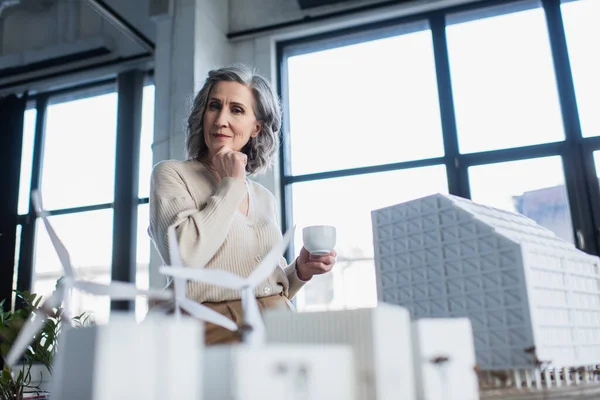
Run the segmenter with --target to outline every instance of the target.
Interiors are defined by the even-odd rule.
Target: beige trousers
[[[241,342],[241,336],[240,332],[233,332],[212,323],[205,323],[205,344],[209,345]],[[233,320],[240,328],[243,324],[242,315],[242,307],[241,300],[230,300],[232,301],[212,302],[203,302],[202,304]],[[281,308],[294,311],[294,308],[290,301],[282,294],[266,297],[256,298],[261,312],[267,309],[272,309]]]

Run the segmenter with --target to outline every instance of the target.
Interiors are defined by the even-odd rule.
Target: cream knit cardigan
[[[149,234],[164,263],[169,264],[167,232],[170,225],[176,228],[183,263],[190,268],[207,268],[222,269],[247,278],[261,259],[283,237],[277,220],[274,196],[260,184],[247,180],[247,187],[242,180],[227,177],[219,183],[201,163],[195,160],[179,161],[170,160],[161,162],[154,167],[152,174],[149,204],[150,208],[150,219]],[[294,262],[288,266],[284,257],[280,257],[279,265],[269,279],[257,287],[255,293],[257,298],[282,293],[290,299],[295,295],[305,282],[298,278]],[[200,302],[216,302],[240,299],[240,292],[203,283],[188,282],[188,297]],[[247,193],[249,194],[249,209],[247,217],[237,209]]]

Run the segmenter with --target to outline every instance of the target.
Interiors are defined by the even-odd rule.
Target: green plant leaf
[[[12,381],[12,376],[9,369],[5,366],[2,371],[2,379],[6,381]]]
[[[0,326],[0,342],[9,341],[7,342],[12,342],[13,336],[12,332],[10,327],[6,326]]]
[[[0,353],[4,356],[6,356],[8,353],[10,349],[10,344],[6,342],[2,342],[0,345]]]
[[[0,399],[19,399],[25,388],[30,387],[31,379],[31,368],[34,363],[43,364],[52,375],[52,360],[57,350],[57,339],[61,331],[62,322],[61,318],[64,312],[62,305],[54,308],[38,333],[34,337],[24,355],[24,364],[21,371],[17,374],[15,379],[11,376],[10,369],[5,368],[0,375]],[[25,323],[32,318],[32,313],[41,305],[42,296],[26,291],[14,291],[18,298],[22,299],[23,308],[14,311],[10,310],[4,311],[2,307],[6,305],[6,300],[0,300],[0,353],[6,354],[10,349],[10,345],[14,340]],[[90,313],[85,312],[70,319],[77,328],[94,324]]]
[[[43,298],[42,296],[38,296],[34,294],[33,296],[34,302],[33,300],[33,304],[35,308],[39,308],[39,305]]]

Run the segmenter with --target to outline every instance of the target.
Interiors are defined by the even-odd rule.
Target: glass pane
[[[393,37],[296,56],[288,58],[289,108],[291,163],[291,171],[294,175],[443,156],[443,147],[435,70],[430,30],[425,30]]]
[[[151,242],[147,231],[149,226],[149,204],[138,205],[137,247],[136,285],[141,289],[149,289],[149,266],[150,260]],[[146,298],[142,297],[137,297],[135,304],[135,312],[137,320],[142,320],[146,315],[148,308],[148,304]]]
[[[15,303],[16,297],[16,293],[14,292],[17,288],[18,271],[19,271],[18,267],[20,256],[21,237],[22,229],[22,225],[18,224],[16,227],[16,238],[14,263],[13,274],[13,279],[11,303],[12,305],[11,309],[14,310]],[[0,310],[2,309],[0,306]]]
[[[576,1],[565,2],[561,7],[567,41],[569,57],[572,70],[582,131],[584,137],[596,136],[600,135],[600,115],[597,110],[600,102],[600,62],[600,54],[597,43],[600,36],[600,26],[597,22],[600,18],[600,2],[596,0],[580,0]]]
[[[15,252],[14,257],[14,265],[15,279],[13,280],[13,284],[16,284],[16,280],[18,267],[20,256],[21,235],[22,229],[22,225],[17,223],[16,230]]]
[[[472,199],[478,203],[519,213],[534,220],[540,225],[552,231],[559,237],[573,244],[573,231],[564,177],[562,161],[559,156],[549,157],[484,165],[469,168],[468,170]]]
[[[140,147],[139,180],[139,184],[138,197],[144,198],[149,196],[150,177],[152,168],[152,148],[154,128],[154,115],[155,85],[149,85],[144,87],[143,93],[142,120]]]
[[[337,244],[338,262],[332,273],[313,278],[297,296],[297,308],[302,311],[324,309],[333,309],[374,306],[377,302],[371,217],[370,211],[438,192],[447,193],[447,180],[445,166],[434,166],[298,183],[292,185],[293,221],[297,229],[294,246],[297,255],[302,246],[302,228],[311,225],[334,225],[337,229]]]
[[[517,12],[452,24],[446,28],[460,152],[465,153],[516,147],[564,140],[562,121],[544,12],[541,7]],[[449,22],[461,17],[457,15],[449,18]]]
[[[117,93],[109,94],[56,104],[48,105],[44,149],[42,179],[42,190],[46,209],[57,209],[113,202],[114,196],[114,187],[116,136]]]
[[[598,151],[594,151],[593,155],[596,173],[598,179],[600,180],[600,150]],[[596,207],[598,206],[597,204]]]
[[[112,246],[113,224],[113,209],[55,216],[49,218],[55,230],[69,252],[78,277],[87,280],[104,283],[109,283],[111,279]],[[36,229],[34,272],[34,292],[46,295],[54,290],[57,279],[63,275],[63,270],[42,222],[38,218]],[[110,302],[107,296],[94,296],[73,290],[72,313],[77,314],[86,311],[91,313],[94,320],[100,323],[108,322]]]
[[[33,152],[37,111],[37,109],[26,109],[24,116],[24,121],[23,136],[21,160],[20,180],[19,187],[18,213],[22,215],[29,213],[29,202],[32,168]]]

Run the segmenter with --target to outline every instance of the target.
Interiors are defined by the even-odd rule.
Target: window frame
[[[152,70],[133,70],[120,73],[107,79],[98,80],[49,91],[25,94],[28,105],[25,109],[36,108],[36,120],[33,147],[30,192],[28,201],[31,205],[31,191],[40,187],[45,129],[46,112],[49,105],[91,97],[114,92],[118,93],[116,130],[115,195],[113,202],[52,210],[48,210],[49,216],[71,214],[113,208],[113,251],[110,273],[113,279],[135,282],[136,274],[136,261],[137,206],[149,203],[149,197],[139,198],[137,185],[132,190],[131,183],[138,181],[139,162],[127,162],[128,158],[138,160],[140,156],[131,158],[131,151],[139,151],[139,137],[141,133],[141,125],[142,95],[144,86],[154,84]],[[28,213],[16,215],[16,226],[21,225],[19,242],[18,254],[12,254],[12,268],[4,268],[0,276],[13,282],[13,287],[20,291],[32,290],[36,228],[37,218],[30,205]],[[134,310],[133,302],[113,302],[110,309]],[[11,304],[12,293],[0,293],[0,298],[5,298],[9,300],[5,306],[19,309],[22,305],[18,298],[15,304]],[[115,242],[123,243],[127,248],[114,246]],[[18,190],[14,195],[20,196]],[[18,263],[13,262],[18,257]]]

